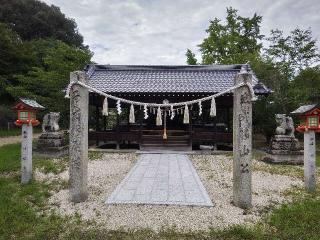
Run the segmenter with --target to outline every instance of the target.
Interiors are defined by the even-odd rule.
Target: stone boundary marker
[[[237,206],[246,209],[252,207],[252,174],[251,170],[252,154],[252,104],[250,90],[246,87],[236,88],[234,92],[233,115],[233,203]],[[252,74],[245,71],[244,72],[236,75],[235,84],[239,84],[243,82],[252,84]]]

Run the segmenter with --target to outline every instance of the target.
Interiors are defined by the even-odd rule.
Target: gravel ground
[[[4,145],[17,143],[21,142],[21,135],[19,136],[15,136],[5,137],[1,137],[0,140],[0,147]],[[37,138],[41,135],[38,133],[34,134],[33,133],[33,138]]]
[[[232,161],[230,157],[219,155],[195,155],[190,157],[212,201],[216,204],[214,208],[202,207],[178,206],[136,205],[131,204],[111,205],[106,205],[105,200],[112,192],[125,176],[137,160],[137,155],[133,154],[105,154],[102,159],[89,162],[88,172],[89,174],[89,199],[83,203],[74,204],[69,202],[67,189],[54,193],[49,202],[50,208],[63,215],[73,215],[78,214],[85,220],[92,220],[102,227],[113,230],[121,228],[125,229],[148,228],[158,231],[162,228],[171,227],[175,227],[181,231],[206,230],[210,227],[223,228],[233,224],[252,223],[260,219],[262,212],[271,205],[278,204],[289,200],[281,193],[293,186],[303,186],[303,182],[297,178],[281,175],[277,175],[259,171],[253,173],[253,207],[251,211],[246,213],[241,209],[236,207],[231,204],[232,192]],[[38,172],[35,177],[39,180],[51,181],[49,179],[56,179],[56,176],[45,176]],[[67,180],[68,176],[67,171],[58,175],[63,180]]]

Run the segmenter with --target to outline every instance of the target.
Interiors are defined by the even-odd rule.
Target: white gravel
[[[219,155],[195,155],[190,157],[212,201],[216,204],[214,208],[202,207],[178,206],[136,205],[131,204],[111,205],[106,205],[105,200],[112,192],[125,176],[134,164],[137,159],[137,155],[133,154],[105,154],[101,160],[89,161],[88,174],[89,172],[89,199],[83,203],[74,204],[69,201],[68,190],[65,189],[53,194],[49,202],[50,208],[63,215],[73,215],[78,214],[85,220],[93,220],[104,228],[115,230],[120,228],[127,229],[148,228],[158,231],[162,228],[169,227],[175,227],[181,231],[200,230],[206,230],[210,227],[219,228],[229,226],[233,224],[252,223],[260,219],[262,210],[272,204],[278,204],[288,200],[281,193],[293,186],[303,186],[303,182],[300,179],[281,175],[277,175],[259,171],[253,173],[253,210],[245,214],[243,210],[234,206],[231,204],[232,194],[232,161],[230,157]],[[68,176],[66,171],[58,176],[63,180],[67,180]],[[38,174],[38,179],[46,180],[47,178]]]

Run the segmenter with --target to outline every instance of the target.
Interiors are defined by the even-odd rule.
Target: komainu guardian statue
[[[49,113],[48,113],[44,116],[42,124],[42,132],[55,132],[59,131],[59,124],[58,124],[60,117],[60,112],[51,112]]]
[[[37,148],[35,152],[37,154],[46,157],[60,157],[68,154],[68,147],[67,142],[66,142],[64,133],[59,131],[60,130],[59,126],[60,114],[59,112],[49,112],[44,116],[42,126],[42,132],[43,132],[38,139]]]
[[[302,151],[298,141],[295,137],[294,132],[295,130],[293,120],[290,116],[286,116],[285,114],[276,114],[275,119],[277,126],[275,130],[275,136],[271,140],[269,148],[267,151],[267,155],[264,159],[265,161],[275,163],[299,164],[303,164],[303,151]]]
[[[279,135],[284,135],[289,136],[294,138],[294,129],[295,131],[294,124],[292,118],[292,117],[287,116],[284,114],[276,114],[275,117],[276,122],[278,126],[277,126],[276,130],[276,134]]]

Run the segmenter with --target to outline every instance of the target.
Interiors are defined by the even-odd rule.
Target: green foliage
[[[260,97],[258,101],[254,104],[253,124],[256,131],[264,133],[268,140],[274,134],[275,124],[274,115],[277,113],[283,113],[287,114],[300,105],[313,102],[319,102],[320,98],[320,74],[319,67],[312,67],[320,60],[315,38],[313,39],[311,29],[305,30],[297,28],[290,32],[289,36],[284,36],[282,31],[278,30],[271,30],[271,37],[265,38],[260,33],[260,25],[262,21],[262,17],[255,14],[250,18],[241,17],[237,14],[237,10],[231,8],[227,8],[227,14],[225,24],[216,18],[210,22],[209,28],[206,31],[208,35],[199,46],[202,56],[202,64],[236,64],[249,62],[254,72],[260,81],[273,90],[272,95],[265,97]],[[188,49],[186,55],[188,65],[194,62],[194,54]],[[267,48],[262,49],[262,40],[266,40]]]
[[[308,103],[310,104],[313,103],[320,103],[320,64],[319,66],[307,68],[300,71],[300,72],[290,83],[290,85],[289,92],[295,107]]]
[[[77,26],[74,20],[68,18],[61,12],[59,8],[53,5],[49,6],[45,3],[37,0],[0,0],[0,21],[7,24],[24,40],[28,40],[44,38],[52,38],[60,40],[70,45],[73,45],[79,47],[83,47],[83,37],[78,33]]]
[[[0,173],[6,172],[15,171],[19,170],[21,165],[20,164],[20,159],[21,145],[19,144],[11,144],[7,145],[0,147]]]
[[[7,87],[7,91],[16,98],[19,97],[24,97],[31,98],[36,100],[46,107],[47,110],[52,111],[57,111],[61,112],[61,125],[66,126],[68,122],[69,112],[68,113],[69,105],[68,100],[64,98],[64,93],[63,91],[67,86],[69,82],[69,76],[71,71],[82,69],[85,65],[89,63],[91,58],[91,53],[87,50],[74,47],[57,40],[47,39],[49,40],[38,40],[30,42],[31,48],[36,56],[41,57],[37,59],[38,65],[34,67],[25,74],[16,75],[17,84]]]
[[[284,36],[282,31],[278,29],[274,30],[271,30],[271,36],[267,39],[269,43],[269,46],[266,50],[266,57],[271,59],[271,61],[276,63],[280,70],[290,79],[291,79],[295,76],[297,72],[302,70],[311,66],[320,60],[320,56],[318,50],[315,39],[313,39],[311,29],[305,30],[297,28],[290,32],[290,35]]]
[[[87,46],[83,46],[83,38],[78,32],[76,24],[73,20],[68,18],[61,12],[59,8],[53,5],[49,6],[45,3],[37,0],[0,0],[0,102],[11,105],[19,97],[24,97],[33,98],[46,107],[46,111],[59,111],[62,115],[62,127],[67,126],[68,122],[68,101],[65,100],[63,91],[69,82],[69,75],[71,71],[79,70],[83,69],[85,65],[89,63],[92,55]],[[1,115],[0,122],[8,122],[7,116]]]
[[[315,199],[308,198],[301,201],[298,201],[292,204],[284,204],[280,209],[275,209],[271,216],[269,221],[270,229],[274,229],[276,231],[272,235],[278,239],[302,239],[315,240],[319,239],[320,233],[320,227],[319,223],[320,215],[320,199]]]
[[[202,64],[226,64],[245,63],[248,61],[256,58],[260,52],[262,45],[259,41],[264,37],[260,33],[260,24],[262,20],[262,17],[256,14],[251,18],[242,17],[237,15],[237,11],[231,7],[227,9],[226,25],[220,22],[222,21],[216,18],[210,22],[210,26],[206,31],[208,35],[199,46],[202,54]]]
[[[196,65],[197,63],[197,59],[195,58],[195,54],[189,49],[188,48],[186,54],[187,60],[187,64],[190,65]]]
[[[48,216],[39,213],[40,209],[43,209],[49,196],[49,191],[50,189],[48,185],[42,183],[32,182],[27,185],[21,185],[18,178],[14,177],[10,178],[4,178],[0,177],[0,222],[1,226],[0,231],[0,239],[56,239],[61,233],[62,229],[68,225],[65,219],[57,216],[53,214]]]
[[[20,37],[5,24],[0,22],[0,98],[2,103],[7,103],[7,97],[10,101],[10,96],[6,91],[6,87],[14,82],[14,74],[25,73],[29,68],[33,61],[29,53],[29,48],[21,41]]]
[[[16,120],[17,114],[16,112],[9,108],[8,109],[8,105],[0,105],[0,131],[2,127],[3,128],[7,129],[7,123],[10,122],[14,122]],[[1,133],[0,135],[1,137]]]

